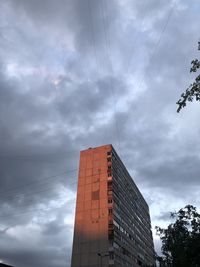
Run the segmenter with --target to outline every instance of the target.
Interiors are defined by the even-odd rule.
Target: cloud
[[[148,202],[152,216],[153,225],[163,225],[167,222],[165,214],[189,203],[199,205],[198,201],[199,145],[197,141],[199,134],[199,105],[194,103],[186,108],[181,114],[177,114],[175,103],[181,93],[194,77],[189,74],[190,61],[197,56],[196,47],[199,29],[198,8],[195,3],[156,1],[91,1],[51,0],[37,1],[12,0],[0,2],[0,178],[0,259],[16,266],[70,266],[71,251],[79,151],[86,148],[109,143],[113,144]],[[156,246],[159,251],[159,244],[156,240]],[[33,239],[29,236],[34,233]]]

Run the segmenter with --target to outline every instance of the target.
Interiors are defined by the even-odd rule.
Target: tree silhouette
[[[194,82],[188,87],[184,93],[182,93],[181,97],[177,102],[178,107],[177,112],[181,112],[179,111],[186,106],[187,101],[192,102],[194,98],[196,101],[200,101],[200,73],[196,78]],[[191,62],[192,66],[190,70],[190,74],[192,72],[197,72],[197,71],[200,67],[200,60],[196,59],[195,59]],[[200,50],[200,42],[198,42],[198,50]]]
[[[162,246],[161,248],[163,256],[157,257],[162,266],[171,267],[200,267],[200,214],[197,212],[195,207],[191,205],[188,205],[181,209],[177,212],[171,213],[172,218],[176,219],[176,221],[168,226],[166,230],[157,226],[156,227],[157,234],[160,236],[162,242]]]

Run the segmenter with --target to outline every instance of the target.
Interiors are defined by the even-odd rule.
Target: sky
[[[160,240],[155,234],[155,225],[166,227],[170,222],[170,212],[191,204],[200,209],[199,189],[200,158],[199,125],[200,103],[189,103],[180,113],[176,113],[177,107],[176,102],[182,93],[193,80],[196,74],[190,74],[191,59],[199,58],[197,46],[200,35],[200,7],[197,0],[141,0],[42,0],[0,0],[0,262],[11,264],[17,267],[70,267],[79,156],[80,150],[112,143],[149,205],[156,251],[160,251]]]

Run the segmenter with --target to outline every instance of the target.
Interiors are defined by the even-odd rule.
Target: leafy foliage
[[[162,266],[171,267],[200,267],[200,214],[198,214],[195,207],[191,205],[188,205],[181,209],[177,212],[171,213],[172,218],[176,219],[175,223],[170,224],[167,229],[163,229],[157,226],[156,227],[157,234],[160,236],[162,243],[162,249],[163,257],[159,256],[158,259]]]
[[[186,89],[185,93],[182,93],[181,97],[177,102],[178,107],[177,112],[181,112],[179,111],[186,106],[186,103],[187,101],[192,102],[195,97],[196,101],[200,101],[200,75],[198,75],[193,83]],[[190,74],[192,72],[197,72],[197,71],[200,67],[200,60],[196,59],[195,59],[191,62],[192,66],[190,70]],[[198,50],[200,50],[200,42],[198,42]]]

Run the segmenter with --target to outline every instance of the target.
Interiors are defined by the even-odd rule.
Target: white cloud
[[[168,213],[189,203],[199,205],[198,197],[199,191],[199,145],[197,141],[199,134],[199,104],[192,103],[180,114],[176,113],[176,101],[181,93],[193,79],[189,74],[189,64],[193,57],[197,57],[195,50],[198,39],[199,23],[198,8],[194,0],[189,5],[187,1],[177,2],[166,28],[166,24],[173,2],[155,0],[137,1],[107,1],[102,13],[102,1],[88,1],[92,14],[82,1],[65,0],[57,1],[52,0],[34,1],[21,0],[15,1],[1,1],[0,16],[0,92],[0,144],[1,148],[0,163],[0,188],[4,188],[0,193],[1,224],[2,236],[0,241],[1,259],[16,257],[12,265],[27,266],[50,267],[50,255],[55,258],[54,266],[64,267],[65,255],[60,250],[70,253],[76,193],[76,173],[46,178],[62,171],[78,168],[79,150],[89,147],[109,143],[113,143],[128,169],[135,174],[135,180],[149,203],[152,217],[152,225],[166,226],[169,222]],[[27,240],[31,240],[34,234],[33,241],[28,244],[35,262],[26,264],[27,257],[22,253],[26,246]],[[35,249],[38,241],[42,247],[48,242],[48,249],[42,252]],[[158,250],[160,244],[154,232],[155,243]],[[12,254],[7,255],[4,248]],[[3,230],[8,226],[7,232]],[[70,242],[66,241],[68,235]]]

